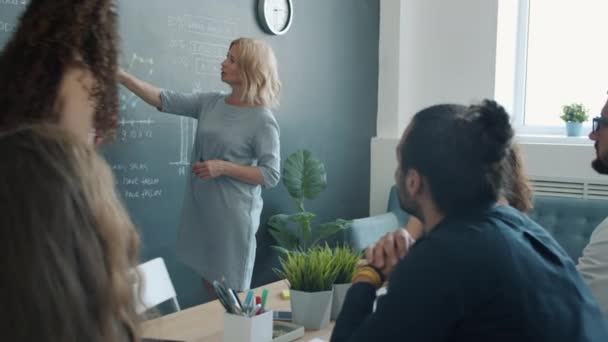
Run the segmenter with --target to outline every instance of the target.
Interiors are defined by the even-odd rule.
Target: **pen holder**
[[[273,324],[273,315],[272,311],[267,311],[261,314],[251,317],[236,315],[234,314],[224,313],[224,329],[223,342],[268,342],[272,340]]]

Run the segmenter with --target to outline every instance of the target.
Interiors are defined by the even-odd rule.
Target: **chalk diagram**
[[[197,127],[197,121],[193,119],[181,117],[179,119],[180,146],[179,153],[179,159],[180,160],[168,163],[171,165],[178,166],[178,175],[185,175],[186,169],[190,164],[189,158],[191,154],[191,150],[193,145]],[[201,82],[195,82],[193,88],[193,92],[202,92]]]
[[[123,142],[150,139],[153,137],[152,125],[156,122],[150,118],[145,118],[135,117],[135,111],[140,100],[135,94],[124,88],[121,88],[119,98],[119,109],[121,113],[121,118],[119,122],[120,126],[118,138]],[[142,79],[147,80],[154,73],[154,62],[153,58],[145,58],[133,53],[129,62],[124,70]]]
[[[153,74],[154,70],[154,62],[153,58],[144,58],[134,53],[133,54],[130,61],[125,69],[125,71],[135,75],[139,78],[144,79],[149,78]],[[129,91],[122,91],[120,97],[120,110],[124,112],[134,110],[140,100],[136,95]]]

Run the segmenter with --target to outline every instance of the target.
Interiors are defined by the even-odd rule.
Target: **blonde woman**
[[[192,172],[188,177],[178,235],[177,252],[178,258],[201,275],[208,294],[213,299],[214,292],[210,282],[225,278],[229,286],[237,290],[249,289],[251,280],[256,248],[255,234],[258,228],[262,207],[261,188],[275,187],[280,177],[280,160],[279,127],[271,110],[278,102],[280,87],[276,59],[271,48],[262,41],[241,37],[231,43],[226,58],[221,65],[221,79],[233,89],[231,93],[200,93],[186,94],[160,89],[146,83],[123,71],[118,72],[120,82],[143,100],[162,111],[198,119],[198,125],[191,158]]]
[[[132,289],[135,274],[131,271],[137,264],[139,236],[114,191],[114,180],[109,166],[80,137],[55,125],[19,128],[0,133],[0,179],[0,207],[2,211],[0,218],[0,254],[3,264],[0,281],[4,285],[0,295],[3,310],[8,313],[0,322],[0,335],[5,341],[124,342],[139,341],[138,324],[134,308]]]

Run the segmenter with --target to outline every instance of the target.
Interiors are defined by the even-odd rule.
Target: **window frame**
[[[513,98],[509,100],[512,110],[511,116],[512,123],[518,135],[524,136],[524,140],[545,141],[556,138],[562,143],[569,142],[576,144],[581,144],[580,137],[566,137],[564,127],[533,125],[525,125],[525,114],[528,56],[529,25],[530,17],[530,0],[517,0],[516,36],[515,53],[513,94]],[[586,122],[583,127],[583,131],[591,131],[591,125]],[[594,113],[589,114],[592,117]]]

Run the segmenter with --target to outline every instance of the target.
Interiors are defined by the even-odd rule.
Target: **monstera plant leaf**
[[[289,193],[298,203],[300,207],[304,198],[309,199],[315,199],[326,187],[327,183],[327,179],[325,168],[322,162],[312,156],[311,152],[307,150],[298,150],[287,158],[283,167],[283,182]]]
[[[275,215],[269,218],[268,223],[270,233],[275,239],[280,247],[284,248],[286,250],[292,250],[299,246],[304,245],[312,239],[312,234],[310,222],[317,216],[315,214],[307,212],[299,212],[291,215],[279,214]],[[289,229],[289,222],[295,223],[298,229],[295,231]]]
[[[292,154],[285,160],[282,171],[282,177],[283,183],[291,197],[295,200],[299,211],[291,215],[279,214],[270,217],[267,223],[271,235],[276,241],[277,245],[271,247],[285,255],[296,250],[303,250],[313,247],[323,240],[334,234],[349,228],[351,221],[339,219],[333,222],[326,223],[315,228],[311,223],[316,218],[315,214],[306,211],[304,207],[304,199],[314,200],[327,186],[327,176],[323,163],[312,156],[310,151],[303,149]],[[311,240],[316,237],[315,241]]]
[[[293,232],[288,229],[288,223],[290,220],[289,215],[282,214],[278,214],[273,216],[268,220],[269,232],[275,240],[279,246],[271,246],[275,249],[282,253],[286,253],[287,251],[296,249],[300,244],[300,240],[298,236]]]
[[[313,245],[339,232],[350,228],[350,224],[352,223],[352,220],[337,219],[335,221],[322,224],[317,227],[318,235],[317,239],[313,243]]]

